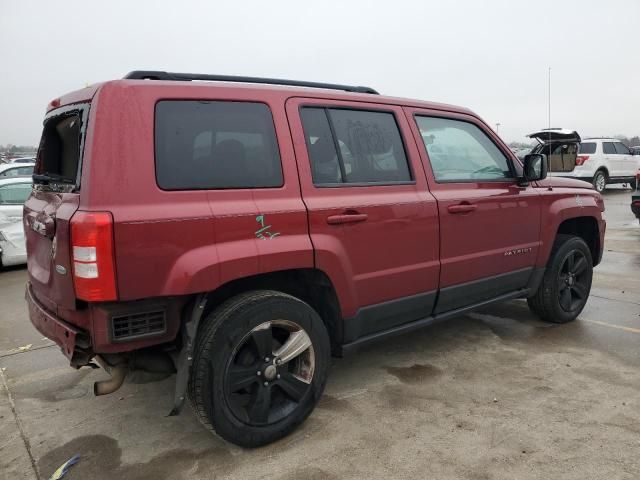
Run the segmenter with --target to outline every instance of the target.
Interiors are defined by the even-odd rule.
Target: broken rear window
[[[34,177],[34,181],[38,183],[76,184],[78,178],[81,153],[83,128],[82,129],[83,111],[79,109],[70,111],[48,118],[45,122],[37,157]]]

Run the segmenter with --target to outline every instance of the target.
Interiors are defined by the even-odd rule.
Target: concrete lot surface
[[[23,296],[27,270],[20,268],[0,273],[0,479],[48,479],[55,469],[76,453],[82,457],[65,479],[341,479],[345,478],[394,479],[640,479],[640,226],[629,211],[630,192],[622,189],[605,192],[608,226],[603,263],[596,270],[591,298],[579,320],[567,325],[549,325],[536,319],[521,300],[495,306],[368,348],[351,357],[334,360],[325,396],[307,422],[290,436],[268,447],[247,451],[223,442],[203,429],[187,407],[180,417],[165,417],[172,405],[173,379],[145,385],[128,384],[111,396],[93,397],[92,382],[106,377],[104,371],[72,370],[56,346],[39,335],[28,321]],[[23,352],[17,348],[30,344],[32,348]]]

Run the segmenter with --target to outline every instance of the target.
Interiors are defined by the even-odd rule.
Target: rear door
[[[79,204],[80,175],[81,161],[87,127],[89,108],[88,104],[78,104],[53,110],[45,119],[43,131],[36,162],[33,191],[24,208],[24,217],[29,281],[35,295],[44,306],[54,311],[58,307],[70,309],[75,308],[75,297],[71,270],[69,248],[69,223]]]
[[[622,175],[621,171],[623,167],[615,148],[614,142],[608,141],[602,142],[603,155],[604,163],[608,169],[610,177],[618,177]]]
[[[440,292],[435,312],[440,313],[470,305],[524,288],[531,277],[540,245],[540,197],[532,186],[522,187],[517,184],[517,168],[505,147],[491,131],[473,116],[418,109],[406,109],[424,160],[430,190],[437,200],[440,223],[441,257]]]
[[[326,272],[335,284],[345,321],[344,342],[431,315],[436,294],[439,272],[439,239],[436,201],[428,191],[422,166],[401,107],[369,103],[300,98],[292,98],[287,103],[287,114],[293,136],[303,198],[309,214],[310,234],[314,249],[316,267]]]

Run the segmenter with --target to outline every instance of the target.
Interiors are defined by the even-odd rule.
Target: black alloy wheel
[[[588,297],[591,280],[590,276],[585,275],[589,263],[583,252],[576,250],[571,250],[565,257],[558,273],[558,300],[562,309],[567,313],[571,313],[577,310],[581,310]]]
[[[236,349],[225,371],[225,401],[238,420],[253,426],[262,426],[275,423],[283,419],[296,409],[309,390],[313,378],[315,366],[315,353],[309,336],[301,326],[290,320],[273,320],[258,325],[242,340]]]

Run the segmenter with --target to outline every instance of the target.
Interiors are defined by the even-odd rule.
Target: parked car
[[[636,217],[640,222],[640,168],[636,175],[636,186],[635,191],[632,195],[631,202],[631,209]]]
[[[24,230],[22,216],[24,203],[31,192],[32,186],[32,182],[31,178],[14,177],[10,178],[0,178],[0,266],[5,266],[16,265],[26,263],[26,251]]]
[[[28,164],[18,164],[9,163],[5,164],[0,164],[0,179],[11,177],[22,176],[32,176],[35,164],[36,163]]]
[[[581,139],[577,132],[565,129],[544,129],[528,135],[541,143],[533,149],[532,153],[544,153],[548,156],[549,164],[549,176],[555,176],[573,178],[589,181],[599,193],[603,192],[607,185],[616,183],[632,185],[635,180],[635,173],[640,166],[640,157],[632,155],[629,149],[620,140],[609,138],[589,138]]]
[[[35,163],[35,157],[18,157],[20,158],[15,158],[11,160],[11,163]]]
[[[25,234],[23,225],[21,221],[11,223],[2,225],[2,221],[0,219],[0,267],[20,265],[26,263],[27,257],[25,242]]]
[[[0,178],[0,223],[22,223],[23,211],[23,205],[31,193],[32,185],[32,179],[29,177],[15,177],[11,178]]]
[[[203,424],[231,442],[251,448],[286,436],[311,413],[323,392],[329,370],[330,354],[345,355],[368,343],[430,325],[493,302],[527,297],[530,309],[546,321],[564,323],[577,318],[588,299],[594,266],[601,261],[605,229],[603,198],[585,182],[547,177],[545,155],[528,155],[522,164],[489,126],[470,110],[453,106],[381,96],[372,88],[252,78],[134,71],[123,79],[95,85],[55,99],[48,105],[32,194],[24,207],[29,277],[26,294],[31,322],[44,335],[56,341],[74,368],[100,363],[113,376],[94,385],[98,396],[118,390],[128,372],[176,375],[174,414],[179,412],[186,396]]]
[[[632,155],[640,155],[640,146],[633,146],[629,148],[631,149],[630,150]]]

